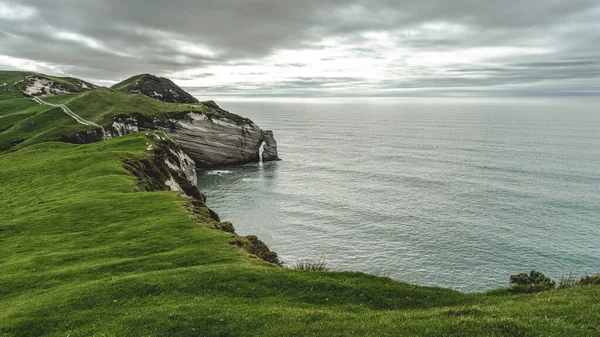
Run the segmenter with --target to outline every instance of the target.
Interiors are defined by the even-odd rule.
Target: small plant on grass
[[[586,275],[579,278],[577,276],[574,272],[570,272],[567,276],[562,277],[559,283],[559,288],[567,288],[577,286],[596,285],[600,285],[600,273],[593,275]]]
[[[510,281],[511,289],[516,292],[538,292],[551,289],[555,287],[556,282],[546,276],[542,273],[538,271],[532,270],[529,274],[525,273],[522,273],[510,276]]]
[[[293,269],[299,270],[320,271],[326,271],[330,270],[326,262],[322,260],[305,260],[297,262],[294,266]]]
[[[563,275],[559,281],[558,286],[560,288],[566,288],[578,285],[579,281],[577,278],[577,274],[571,271],[567,275]]]
[[[578,285],[600,285],[600,273],[596,273],[598,274],[592,276],[588,275],[582,277],[580,280]]]

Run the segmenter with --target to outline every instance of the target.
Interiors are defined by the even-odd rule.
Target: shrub
[[[510,284],[513,291],[518,292],[538,292],[554,288],[556,284],[556,282],[546,276],[542,273],[538,271],[533,270],[528,274],[526,273],[522,273],[510,276]]]

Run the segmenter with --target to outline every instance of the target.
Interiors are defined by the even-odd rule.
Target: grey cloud
[[[326,49],[319,42],[327,38],[336,38],[356,56],[379,60],[389,56],[389,51],[364,47],[369,40],[363,33],[371,31],[388,31],[396,47],[419,51],[449,51],[483,47],[537,47],[552,50],[546,55],[520,55],[497,59],[495,64],[476,64],[457,66],[445,69],[445,75],[427,74],[425,70],[411,68],[410,73],[429,75],[419,79],[391,80],[372,83],[360,78],[297,78],[255,89],[239,90],[231,86],[218,86],[198,88],[210,93],[281,95],[303,95],[326,92],[325,86],[348,85],[348,92],[377,94],[377,90],[420,88],[449,91],[470,86],[492,87],[505,84],[529,83],[533,86],[539,81],[582,80],[600,77],[598,59],[600,55],[600,8],[597,0],[547,0],[542,2],[533,0],[480,1],[476,0],[441,0],[425,2],[418,0],[389,1],[385,0],[221,0],[173,0],[168,2],[153,0],[114,0],[92,1],[68,0],[44,1],[32,0],[0,1],[4,3],[32,8],[34,12],[17,23],[8,20],[0,21],[0,55],[46,63],[67,74],[106,83],[123,79],[135,73],[181,74],[176,80],[213,77],[217,74],[202,70],[214,65],[247,66],[261,66],[264,59],[281,50]],[[436,21],[466,27],[462,32],[436,31],[414,35],[408,34]],[[278,62],[272,65],[279,68],[310,68],[309,64],[298,62]],[[199,45],[215,54],[204,55],[185,46]],[[69,32],[88,40],[70,41],[63,36]],[[183,48],[174,48],[174,40],[182,41]],[[336,58],[325,56],[322,60],[336,63]],[[263,70],[247,72],[259,77]],[[185,75],[186,71],[200,74],[193,76]],[[405,74],[401,72],[396,75],[401,79]],[[241,86],[257,83],[236,83]],[[90,46],[90,40],[98,45]]]

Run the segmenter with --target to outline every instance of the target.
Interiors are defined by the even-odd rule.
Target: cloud
[[[0,20],[14,21],[18,21],[27,20],[35,16],[37,12],[35,8],[29,6],[25,6],[10,2],[12,3],[0,3]]]
[[[178,84],[213,95],[333,96],[342,95],[453,95],[457,92],[494,95],[499,92],[537,95],[544,93],[600,92],[599,70],[600,48],[600,5],[597,1],[583,0],[563,1],[505,0],[501,2],[485,2],[473,0],[438,1],[332,0],[268,0],[244,1],[172,0],[167,3],[156,0],[53,1],[21,0],[17,2],[0,0],[0,67],[45,69],[59,75],[66,74],[105,84],[121,80],[137,73],[152,73],[173,78]]]

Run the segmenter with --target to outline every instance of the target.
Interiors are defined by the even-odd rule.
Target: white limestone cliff
[[[191,112],[178,119],[161,120],[157,118],[150,118],[139,115],[137,116],[115,117],[110,133],[114,136],[120,136],[133,132],[147,130],[158,130],[163,132],[178,143],[198,166],[202,168],[242,164],[260,161],[259,149],[265,143],[262,161],[269,161],[278,160],[277,145],[272,132],[263,130],[251,121],[239,122],[220,116],[210,116],[195,112]]]

